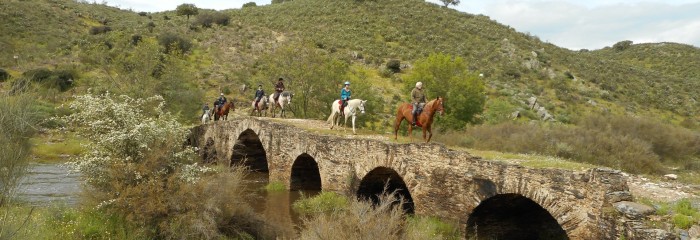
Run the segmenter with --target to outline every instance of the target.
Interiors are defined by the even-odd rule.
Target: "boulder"
[[[642,218],[655,212],[654,208],[649,206],[633,202],[627,201],[620,201],[622,202],[617,202],[613,204],[616,210],[624,214],[627,218],[637,220]]]
[[[663,176],[666,177],[664,178],[671,180],[677,180],[678,176],[675,174],[667,174]]]
[[[693,225],[688,231],[688,233],[691,239],[700,239],[700,225]]]
[[[633,201],[633,197],[629,191],[614,191],[616,192],[612,192],[606,193],[605,198],[606,202],[610,203],[614,203],[624,201]]]

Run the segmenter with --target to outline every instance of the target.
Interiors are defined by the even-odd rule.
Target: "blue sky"
[[[636,43],[649,42],[678,42],[700,47],[700,0],[535,0],[462,0],[461,4],[453,8],[463,12],[485,15],[503,24],[508,25],[521,32],[526,32],[538,36],[541,40],[574,50],[583,49],[597,49],[612,45],[620,40],[631,40]],[[243,4],[252,0],[148,0],[109,0],[107,4],[137,11],[157,11],[172,10],[181,3],[192,3],[201,8],[218,9],[240,8]],[[271,0],[254,0],[259,5],[269,4]],[[439,0],[427,0],[428,2],[439,3]]]

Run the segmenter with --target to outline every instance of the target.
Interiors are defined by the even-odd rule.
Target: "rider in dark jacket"
[[[227,100],[223,93],[220,93],[220,95],[215,102],[216,104],[215,108],[215,112],[219,112],[218,111],[227,101]]]
[[[255,109],[259,111],[258,103],[265,97],[265,93],[262,87],[262,85],[261,83],[258,87],[258,89],[255,94],[255,105],[254,103]]]
[[[278,81],[275,86],[275,93],[273,97],[275,103],[277,102],[280,95],[285,89],[284,83],[283,82],[283,78],[279,78]]]

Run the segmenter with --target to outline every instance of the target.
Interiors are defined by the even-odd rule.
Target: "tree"
[[[272,86],[280,76],[285,79],[286,89],[295,92],[292,106],[295,111],[295,115],[305,118],[326,118],[333,100],[338,99],[342,81],[348,68],[348,64],[334,57],[326,51],[307,44],[291,44],[286,47],[282,47],[265,56],[259,61],[262,72],[256,76],[257,80],[265,86]]]
[[[182,4],[178,6],[177,5],[176,11],[177,15],[182,16],[182,15],[186,15],[188,20],[191,15],[197,15],[198,13],[199,12],[197,7],[193,4]]]
[[[484,84],[480,78],[474,74],[467,71],[467,67],[463,58],[440,53],[436,54],[432,54],[427,58],[416,61],[412,74],[406,78],[405,88],[408,91],[414,87],[416,82],[420,81],[424,83],[428,99],[429,100],[433,99],[439,96],[445,98],[445,110],[446,116],[443,117],[444,124],[437,125],[441,128],[461,129],[465,127],[467,123],[471,123],[475,121],[474,117],[478,114],[482,113],[485,102],[485,89]]]
[[[457,6],[460,2],[460,0],[439,0],[445,5],[443,6],[448,7],[450,5]]]

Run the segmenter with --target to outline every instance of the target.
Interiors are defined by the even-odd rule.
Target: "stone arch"
[[[490,197],[482,201],[472,212],[469,216],[467,221],[466,238],[470,239],[474,238],[479,239],[511,239],[516,240],[539,239],[569,239],[566,232],[553,216],[544,208],[534,201],[522,195],[510,193],[508,194],[498,194]]]
[[[241,164],[246,167],[251,171],[268,173],[269,171],[266,152],[257,134],[252,129],[247,129],[241,133],[233,147],[230,165]]]
[[[217,153],[214,140],[211,137],[206,140],[205,144],[202,148],[200,153],[202,158],[203,163],[216,163],[217,161]]]
[[[379,201],[379,197],[384,191],[385,185],[387,193],[396,192],[398,196],[404,198],[404,203],[402,207],[404,212],[412,214],[415,209],[413,199],[407,186],[401,176],[393,169],[385,167],[377,167],[369,172],[361,180],[357,193],[358,198],[371,200],[376,205]]]
[[[318,164],[313,157],[305,153],[298,156],[295,160],[293,164],[291,169],[290,186],[290,190],[315,190],[319,191],[322,189],[322,185],[319,167],[318,168]]]

